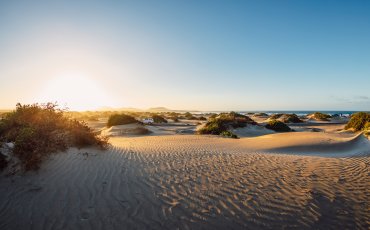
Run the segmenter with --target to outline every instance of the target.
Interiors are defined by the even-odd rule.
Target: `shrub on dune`
[[[319,112],[315,112],[315,113],[311,115],[314,119],[323,121],[327,121],[332,117],[328,114],[326,114]]]
[[[200,129],[198,131],[199,134],[205,134],[220,135],[222,132],[227,131],[231,128],[239,128],[246,127],[248,123],[249,124],[256,125],[257,123],[247,116],[239,114],[234,112],[229,112],[231,113],[222,113],[216,117],[214,118],[210,118],[208,122]]]
[[[208,119],[202,116],[197,119],[201,121],[206,121]]]
[[[265,127],[269,129],[273,130],[277,132],[287,132],[292,131],[289,126],[288,126],[284,123],[280,121],[276,120],[272,120],[267,123]]]
[[[345,127],[345,129],[351,129],[351,128],[355,131],[366,130],[370,129],[370,113],[360,112],[359,112],[352,115],[349,121]]]
[[[283,121],[281,122],[288,123],[302,123],[303,121],[295,114],[285,114],[283,115],[279,118]]]
[[[266,117],[269,115],[265,113],[257,113],[255,114],[254,115],[254,116],[259,117]],[[248,112],[248,114],[249,114],[249,113]]]
[[[163,117],[159,115],[152,115],[152,118],[155,123],[167,123],[168,121]]]
[[[69,147],[75,147],[98,146],[104,148],[108,146],[107,139],[95,133],[83,122],[71,119],[64,116],[64,111],[57,108],[57,104],[50,103],[42,105],[37,104],[27,105],[17,104],[15,111],[7,114],[5,118],[1,122],[0,133],[1,141],[14,142],[14,147],[13,152],[20,160],[25,170],[37,169],[44,158],[51,153],[65,150]]]
[[[138,121],[133,117],[129,115],[123,114],[114,114],[109,116],[107,124],[108,127],[120,125],[132,124],[133,123],[138,123]]]
[[[284,115],[281,113],[277,114],[274,114],[269,117],[270,119],[275,120],[281,117],[282,116]]]

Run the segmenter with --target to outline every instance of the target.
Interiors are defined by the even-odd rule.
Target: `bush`
[[[369,129],[370,125],[370,113],[360,112],[359,112],[352,115],[350,120],[345,127],[345,129],[348,129],[353,128],[355,132],[356,131],[364,130]]]
[[[292,131],[286,124],[280,121],[276,120],[272,120],[267,123],[265,127],[269,129],[273,130],[277,132],[287,132]]]
[[[152,115],[152,120],[153,118],[154,123],[167,123],[167,120],[161,116],[159,115]]]
[[[198,118],[198,120],[205,121],[208,119],[202,116]]]
[[[288,123],[302,123],[303,121],[295,114],[284,114],[279,118],[283,121],[281,122]]]
[[[275,120],[281,117],[282,116],[284,115],[281,113],[277,114],[274,114],[270,116],[270,119]]]
[[[257,113],[255,114],[254,115],[254,116],[261,117],[266,117],[269,115],[265,113]]]
[[[114,115],[110,115],[108,119],[107,126],[108,127],[119,125],[123,125],[135,123],[138,123],[138,121],[133,117],[129,115],[123,114],[112,114]]]
[[[40,164],[45,157],[51,153],[65,150],[69,147],[73,147],[98,146],[104,148],[108,147],[108,142],[106,138],[98,136],[98,134],[93,132],[86,124],[66,117],[63,110],[57,109],[57,105],[52,103],[40,105],[39,104],[25,105],[17,104],[15,111],[8,113],[1,123],[0,132],[1,141],[14,142],[13,154],[19,158],[23,168],[27,170],[39,168]]]
[[[316,112],[313,114],[313,118],[317,120],[326,121],[328,121],[331,117],[330,115],[318,112]]]
[[[251,124],[256,125],[257,123],[247,116],[242,115],[234,112],[229,112],[231,113],[221,113],[218,117],[214,118],[210,118],[208,122],[200,129],[198,131],[199,134],[205,134],[220,135],[222,132],[227,131],[231,128],[238,128],[245,127],[248,125],[246,124]]]
[[[229,131],[224,131],[220,133],[220,136],[231,138],[235,138],[235,139],[239,137],[233,133]]]

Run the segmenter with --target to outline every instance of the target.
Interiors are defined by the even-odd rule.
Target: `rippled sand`
[[[316,150],[320,146],[324,149],[329,145],[342,154],[337,156],[327,155],[325,150],[320,156],[303,155],[295,149],[297,145],[288,146],[289,141],[283,141],[287,136],[248,138],[237,140],[203,136],[184,136],[179,135],[126,138],[112,138],[112,149],[105,152],[99,152],[95,150],[71,150],[67,153],[55,155],[45,163],[39,172],[0,178],[0,229],[281,229],[286,228],[309,229],[370,229],[370,183],[369,179],[370,149],[367,142],[360,138],[344,139],[332,137],[306,138],[314,142],[304,148],[298,148],[301,152]],[[281,154],[285,147],[288,154]],[[272,152],[279,149],[279,154]],[[280,137],[280,145],[276,144]]]

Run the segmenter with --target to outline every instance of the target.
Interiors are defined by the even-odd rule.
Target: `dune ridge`
[[[71,149],[68,153],[55,155],[37,172],[30,172],[23,176],[1,177],[0,185],[0,229],[207,229],[271,229],[275,228],[368,229],[370,223],[369,204],[369,170],[370,158],[368,153],[351,154],[344,157],[324,157],[290,154],[273,153],[264,149],[278,146],[270,143],[269,138],[285,138],[281,136],[252,138],[257,143],[253,146],[250,138],[236,140],[216,137],[187,135],[136,137],[128,138],[112,138],[112,148],[104,153],[90,149],[79,150]],[[351,145],[363,140],[359,137],[338,138],[331,137],[334,145],[343,143]],[[311,143],[318,143],[329,136],[315,139],[306,138]],[[286,146],[282,141],[280,150]]]

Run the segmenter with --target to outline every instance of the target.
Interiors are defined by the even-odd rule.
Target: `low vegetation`
[[[229,112],[231,113],[222,113],[216,117],[214,118],[210,118],[208,122],[200,129],[198,130],[198,134],[206,134],[219,135],[224,132],[227,131],[232,128],[240,128],[245,127],[248,125],[246,124],[251,124],[256,125],[257,123],[247,116],[239,114],[234,112]]]
[[[352,129],[355,131],[362,131],[360,130],[368,131],[370,128],[370,113],[360,112],[356,113],[354,113],[351,117],[349,121],[345,127],[345,129]]]
[[[254,115],[254,116],[259,117],[268,117],[268,114],[264,113],[257,113],[255,114]]]
[[[48,103],[49,104],[16,105],[16,110],[7,114],[0,122],[0,141],[5,142],[10,142],[14,143],[13,154],[18,157],[24,169],[29,170],[38,169],[43,159],[50,154],[54,152],[63,151],[70,147],[78,147],[97,146],[105,149],[108,145],[108,139],[100,136],[94,132],[84,123],[68,117],[64,115],[64,111],[58,108],[56,104]]]
[[[283,114],[280,118],[282,122],[287,123],[302,123],[303,121],[295,114]]]
[[[289,126],[288,126],[284,123],[280,121],[276,120],[270,120],[266,125],[265,127],[269,129],[273,130],[277,132],[287,132],[292,131]]]
[[[206,117],[202,116],[197,119],[201,121],[206,121],[208,119]]]
[[[138,121],[132,116],[125,114],[113,114],[109,116],[107,124],[107,127],[115,126],[119,125],[123,125],[135,123],[136,123],[140,122]]]
[[[315,113],[311,115],[314,119],[322,121],[327,121],[332,117],[328,114],[326,114],[319,112],[315,112]]]
[[[271,120],[275,120],[281,117],[282,116],[284,115],[281,113],[277,113],[279,114],[272,114],[270,117]]]
[[[221,134],[219,135],[224,137],[237,139],[238,137],[238,136],[230,131],[224,131],[220,133]]]
[[[167,123],[168,121],[163,117],[159,115],[155,114],[153,116],[152,114],[152,118],[154,122],[155,123]]]

